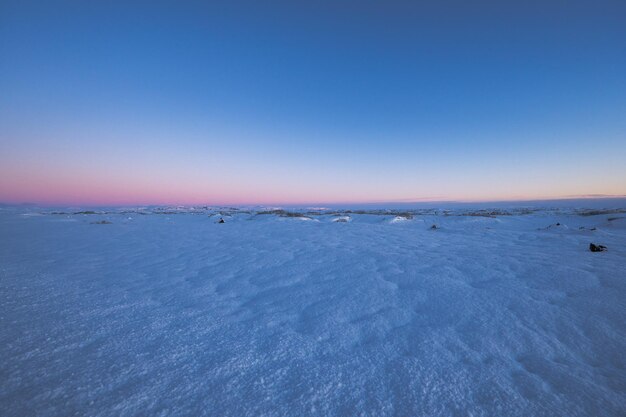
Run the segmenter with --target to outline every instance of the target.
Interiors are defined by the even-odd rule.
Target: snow
[[[0,208],[0,407],[3,415],[62,415],[119,416],[142,415],[287,416],[325,415],[409,416],[626,416],[626,212],[589,213],[575,209],[514,211],[507,213],[426,210],[409,216],[391,211],[338,212],[332,211],[258,214],[255,210],[179,208],[172,209],[96,210],[94,214],[27,209]],[[608,252],[593,253],[587,248],[591,242],[608,246]]]
[[[398,223],[410,220],[407,217],[403,216],[396,216],[390,220],[390,223]]]

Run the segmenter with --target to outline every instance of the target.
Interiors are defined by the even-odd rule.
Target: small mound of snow
[[[297,217],[293,217],[293,218],[305,221],[314,221],[319,222],[319,220],[310,217],[304,216],[299,216]]]
[[[279,219],[284,220],[293,220],[310,221],[319,222],[319,220],[308,216],[302,215],[290,215],[286,216],[278,216]]]
[[[25,217],[35,217],[42,216],[42,214],[41,213],[33,212],[28,212],[26,213],[22,213],[21,215]]]
[[[350,222],[351,220],[350,216],[340,216],[333,219],[332,222],[338,222],[342,223],[346,222]]]
[[[390,220],[390,223],[395,223],[404,222],[410,220],[406,217],[402,216],[397,216]]]

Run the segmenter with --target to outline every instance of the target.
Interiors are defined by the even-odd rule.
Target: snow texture
[[[567,210],[520,210],[513,212],[361,212],[189,209],[182,208],[68,212],[0,208],[0,409],[3,416],[131,416],[135,415],[282,416],[626,416],[626,213]],[[590,242],[608,246],[606,253],[589,252]]]

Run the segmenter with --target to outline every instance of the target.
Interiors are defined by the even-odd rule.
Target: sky
[[[226,1],[138,1],[42,2],[0,0],[0,202],[60,205],[199,204],[301,204],[433,201],[490,201],[626,195],[626,1],[390,1],[248,2]]]

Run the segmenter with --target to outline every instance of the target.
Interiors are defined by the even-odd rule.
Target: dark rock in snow
[[[590,251],[593,252],[600,252],[605,251],[607,250],[606,246],[602,245],[596,245],[592,243],[590,243],[589,248]]]
[[[221,224],[224,223],[225,223],[225,222],[223,218],[219,218],[221,219],[217,222]]]
[[[437,225],[433,224],[430,228],[431,230],[435,230],[438,229]]]

